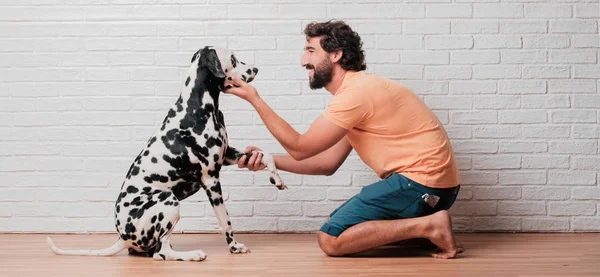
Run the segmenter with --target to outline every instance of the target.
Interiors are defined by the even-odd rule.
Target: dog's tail
[[[119,238],[119,240],[112,246],[104,249],[98,250],[64,250],[60,249],[55,245],[50,237],[48,236],[47,241],[50,247],[53,252],[59,255],[69,255],[92,256],[111,256],[115,255],[119,253],[126,248],[126,242]]]

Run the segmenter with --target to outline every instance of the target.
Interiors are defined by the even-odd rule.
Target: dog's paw
[[[271,172],[271,176],[269,179],[270,183],[276,186],[279,190],[283,190],[287,189],[287,187],[283,182],[281,178],[280,178],[278,174]]]
[[[230,252],[234,254],[246,253],[250,253],[251,252],[245,245],[240,243],[236,243],[234,246],[230,246]]]

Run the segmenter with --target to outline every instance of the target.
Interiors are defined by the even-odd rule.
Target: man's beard
[[[310,89],[314,90],[322,88],[326,85],[331,82],[333,73],[333,63],[328,59],[323,60],[316,68],[310,64],[305,67],[308,69],[314,69],[313,78],[309,81]]]

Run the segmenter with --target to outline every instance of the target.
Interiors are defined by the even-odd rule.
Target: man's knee
[[[336,257],[338,256],[342,256],[342,253],[339,252],[339,247],[337,244],[337,237],[328,234],[322,231],[320,231],[318,235],[318,241],[319,245],[323,252],[325,252],[327,255]]]

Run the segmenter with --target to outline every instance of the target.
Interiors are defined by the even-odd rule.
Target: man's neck
[[[334,95],[342,84],[345,76],[348,71],[345,70],[340,66],[336,64],[333,69],[332,80],[325,87],[325,89],[331,93],[333,95]]]

